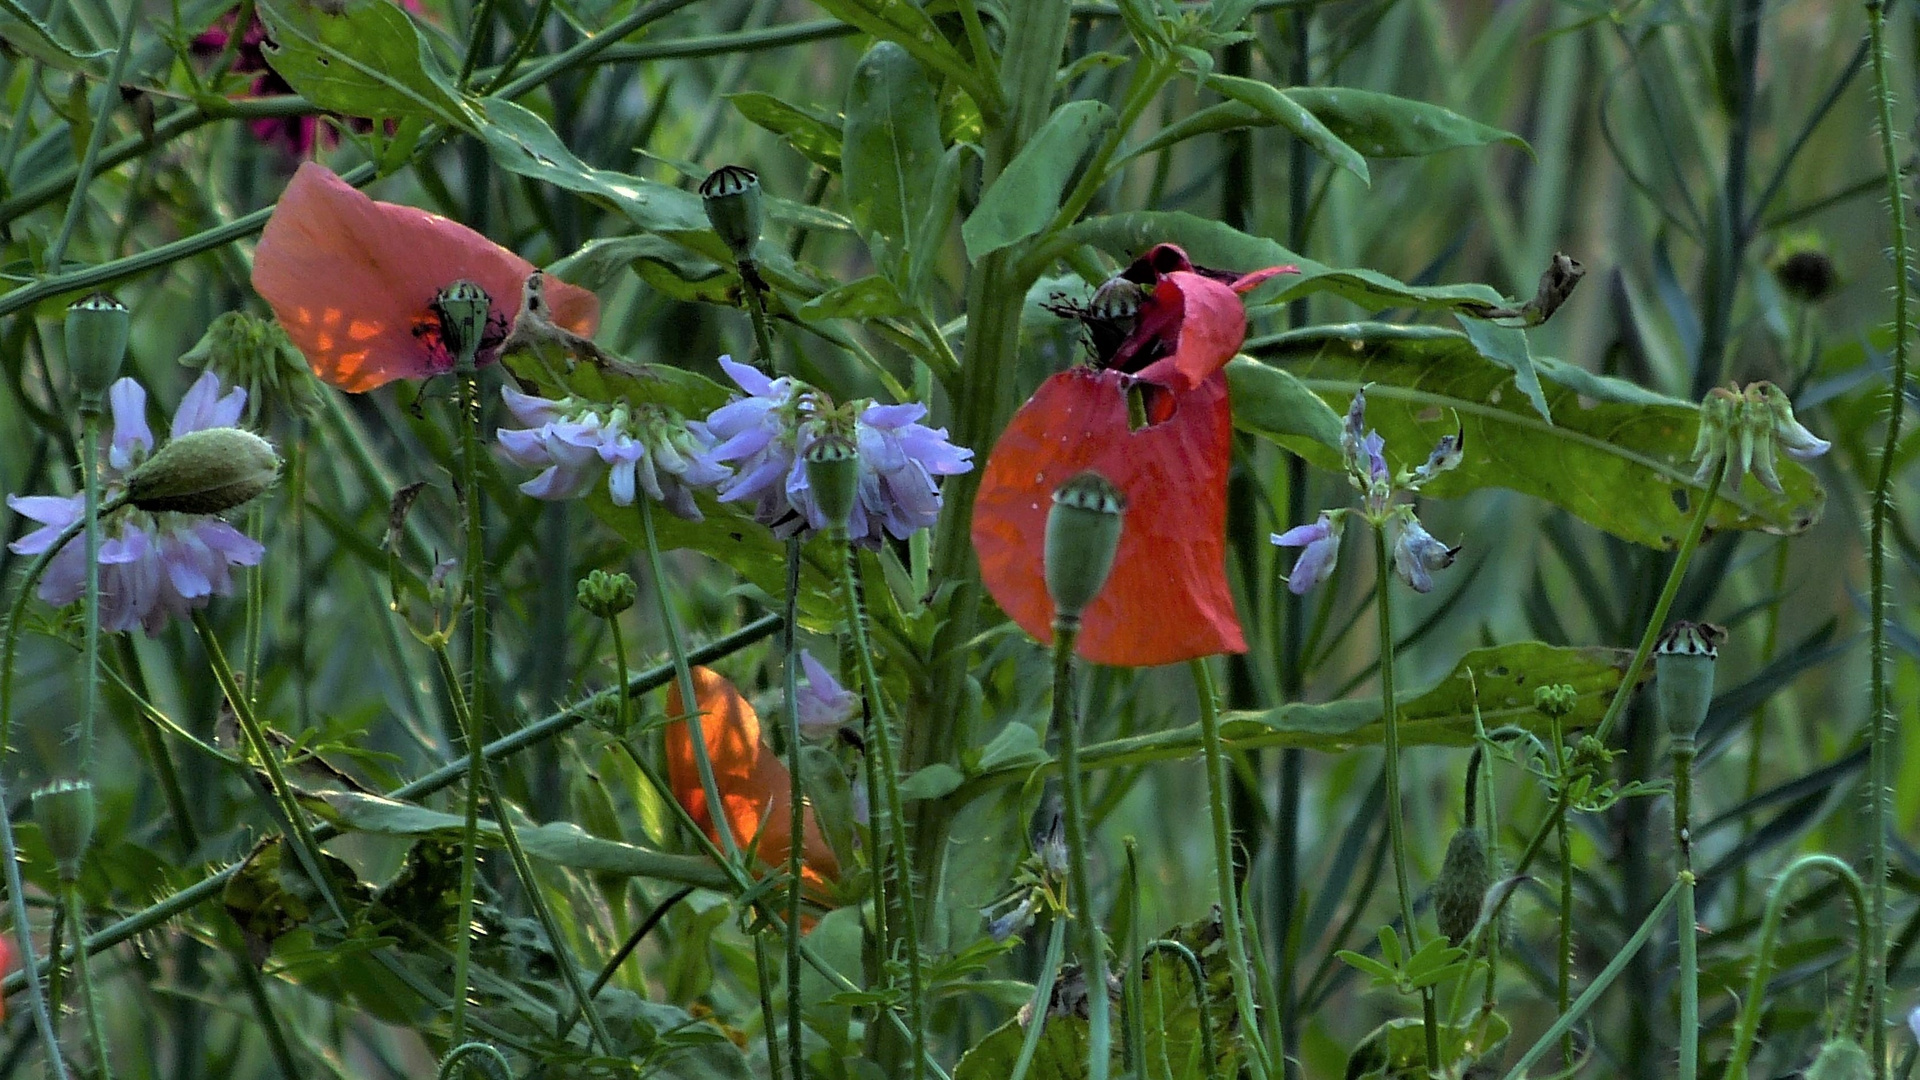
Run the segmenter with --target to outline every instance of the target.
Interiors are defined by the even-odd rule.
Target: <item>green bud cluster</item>
[[[1534,706],[1542,714],[1552,718],[1563,718],[1569,715],[1577,708],[1579,695],[1575,687],[1567,684],[1552,684],[1537,687],[1534,692]]]
[[[611,618],[632,607],[637,597],[637,585],[632,577],[623,572],[610,573],[595,568],[578,583],[576,597],[577,605],[598,618]]]
[[[313,416],[323,402],[321,385],[277,321],[234,310],[216,317],[193,348],[179,358],[180,364],[214,371],[226,385],[245,387],[249,402],[259,405],[276,399],[301,415]]]

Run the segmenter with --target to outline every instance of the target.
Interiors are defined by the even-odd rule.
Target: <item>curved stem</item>
[[[785,977],[786,983],[789,1070],[793,1080],[805,1080],[801,980],[801,908],[803,895],[804,831],[804,806],[802,778],[801,734],[797,700],[798,664],[797,623],[801,562],[801,541],[797,535],[787,541],[786,591],[783,635],[783,701],[786,717],[790,783],[788,877]]]
[[[48,1075],[55,1080],[66,1080],[68,1075],[40,977],[40,970],[36,960],[31,924],[25,900],[25,890],[3,781],[0,781],[0,866],[4,871],[9,906],[14,922],[13,931],[35,1026],[47,1057]]]
[[[913,1055],[912,1078],[919,1080],[925,1075],[926,1049],[922,982],[912,861],[905,835],[904,812],[894,761],[891,730],[887,719],[884,694],[877,675],[854,573],[854,552],[844,527],[834,530],[834,543],[841,551],[841,585],[847,617],[860,670],[862,686],[873,723],[869,750],[874,756],[869,765],[879,771],[885,799],[871,808],[875,834],[887,832],[896,874],[896,898],[900,909],[899,932],[908,979],[909,1032]],[[876,874],[885,874],[885,867],[876,867]],[[1097,990],[1093,997],[1105,996]]]
[[[1373,531],[1376,560],[1376,604],[1380,646],[1380,674],[1383,706],[1384,762],[1389,834],[1401,917],[1404,955],[1411,957],[1419,950],[1408,869],[1402,790],[1399,773],[1399,749],[1398,714],[1394,677],[1394,639],[1392,630],[1390,588],[1392,573],[1384,523],[1375,523]],[[1428,1073],[1441,1068],[1437,1007],[1434,988],[1428,985],[1421,990]]]
[[[1195,1006],[1199,1021],[1198,1028],[1206,1080],[1217,1080],[1219,1067],[1215,1046],[1204,969],[1199,960],[1187,945],[1171,939],[1157,939],[1148,943],[1142,951],[1142,962],[1157,950],[1171,953],[1184,964],[1194,985]]]
[[[1207,772],[1209,803],[1212,821],[1216,877],[1221,906],[1223,930],[1242,1031],[1255,1080],[1265,1080],[1273,1074],[1257,1024],[1257,1012],[1253,996],[1251,968],[1243,934],[1232,860],[1232,824],[1227,802],[1228,772],[1219,729],[1218,697],[1211,671],[1203,658],[1189,661],[1199,701],[1200,727]]]
[[[1078,616],[1064,615],[1056,617],[1054,625],[1052,723],[1059,741],[1061,784],[1073,918],[1079,927],[1078,950],[1088,989],[1088,1080],[1106,1080],[1110,1069],[1111,1045],[1106,947],[1091,889],[1085,808],[1079,754],[1079,721],[1073,674],[1073,655],[1079,627]]]
[[[480,1071],[479,1067],[465,1062],[467,1058],[478,1056],[488,1059],[487,1069],[494,1080],[510,1080],[512,1075],[510,1063],[501,1051],[487,1043],[470,1042],[458,1045],[442,1059],[436,1072],[436,1080],[453,1080],[455,1067],[463,1065],[468,1072]]]
[[[1063,956],[1067,934],[1065,916],[1058,916],[1053,920],[1039,978],[1034,983],[1034,993],[1029,1006],[1029,1020],[1014,1067],[1006,1080],[1025,1080],[1046,1025],[1047,1011]]]
[[[1766,999],[1765,991],[1774,943],[1784,915],[1789,886],[1802,875],[1819,870],[1833,875],[1848,893],[1858,915],[1867,912],[1867,890],[1854,870],[1842,860],[1821,853],[1799,858],[1782,873],[1770,890],[1748,988],[1732,1042],[1733,1052],[1721,1080],[1744,1080]],[[1872,982],[1872,957],[1865,939],[1856,942],[1857,969],[1848,1012],[1848,1031],[1854,1031],[1867,1010],[1866,993]],[[1858,936],[1868,937],[1864,918]]]

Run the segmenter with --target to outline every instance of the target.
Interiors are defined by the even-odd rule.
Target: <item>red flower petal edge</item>
[[[490,324],[504,331],[517,313],[522,287],[533,265],[466,226],[417,208],[375,201],[317,163],[301,164],[268,222],[256,250],[252,282],[318,377],[349,392],[365,392],[395,379],[417,379],[450,371],[455,360],[441,342],[431,302],[443,287],[462,277],[476,282],[492,297]],[[590,291],[550,279],[546,290],[555,323],[589,337],[597,326],[598,300]],[[482,363],[497,358],[483,350]]]
[[[1131,431],[1126,397],[1132,378],[1117,372],[1078,368],[1051,376],[1014,417],[990,455],[976,500],[971,530],[984,581],[997,603],[1017,624],[1044,644],[1052,641],[1053,606],[1044,584],[1044,531],[1054,489],[1084,469],[1098,470],[1127,497],[1127,510],[1115,564],[1106,586],[1084,613],[1078,652],[1090,662],[1121,666],[1152,666],[1247,649],[1224,572],[1226,493],[1231,444],[1231,418],[1225,375],[1217,372],[1190,389],[1167,389],[1168,420]]]

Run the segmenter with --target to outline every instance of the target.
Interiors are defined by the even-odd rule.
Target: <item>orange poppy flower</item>
[[[760,862],[782,868],[789,858],[791,786],[789,768],[762,741],[760,724],[755,710],[732,683],[709,668],[695,667],[692,672],[703,735],[727,826],[740,846],[755,843],[754,852]],[[685,720],[675,720],[666,727],[667,775],[675,797],[708,836],[720,843],[698,772],[689,728]],[[837,859],[809,806],[804,812],[805,824],[802,879],[817,899],[827,899],[840,872]],[[671,717],[686,714],[677,683],[669,685],[667,706]]]
[[[302,163],[268,221],[257,247],[251,281],[318,377],[349,392],[366,392],[395,379],[418,379],[450,371],[456,361],[443,342],[432,302],[442,288],[460,278],[475,281],[493,301],[478,360],[492,363],[517,310],[532,264],[462,224],[417,208],[376,201],[319,164]],[[597,326],[598,300],[590,291],[550,279],[546,292],[556,324],[589,337]]]
[[[1084,610],[1078,650],[1089,661],[1118,666],[1152,666],[1247,649],[1224,572],[1226,490],[1231,448],[1231,413],[1224,367],[1245,339],[1246,317],[1240,294],[1289,267],[1236,275],[1194,268],[1177,246],[1159,245],[1129,267],[1123,277],[1150,288],[1122,334],[1113,326],[1089,325],[1091,339],[1112,344],[1092,365],[1063,372],[1048,378],[1009,423],[987,460],[970,527],[984,583],[1007,615],[1042,643],[1052,643],[1053,606],[1044,582],[1044,534],[1054,489],[1083,470],[1097,470],[1125,494],[1128,508],[1113,568],[1104,590]],[[1142,390],[1147,423],[1135,430],[1127,397]],[[1092,325],[1107,316],[1075,310]]]

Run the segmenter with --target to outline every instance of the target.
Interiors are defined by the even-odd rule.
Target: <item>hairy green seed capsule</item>
[[[611,618],[633,606],[637,596],[637,586],[633,578],[624,573],[611,573],[596,569],[581,580],[577,587],[576,600],[580,607],[596,617]]]
[[[1103,475],[1089,470],[1072,478],[1054,492],[1044,538],[1045,581],[1060,620],[1077,620],[1081,612],[1102,590],[1110,573],[1120,539],[1126,503],[1123,495]]]
[[[1866,1051],[1850,1038],[1840,1037],[1824,1044],[1812,1064],[1805,1073],[1806,1080],[1869,1080],[1874,1074],[1869,1056]]]
[[[699,186],[705,212],[715,232],[738,261],[751,263],[762,228],[762,196],[757,174],[744,166],[725,165],[710,173]]]
[[[446,286],[434,299],[433,307],[440,320],[442,341],[455,360],[457,368],[470,370],[476,362],[476,357],[486,329],[491,307],[491,299],[484,289],[472,281],[461,279]]]
[[[844,527],[850,518],[857,498],[859,455],[856,445],[844,435],[828,433],[814,440],[805,452],[805,465],[808,484],[815,502],[829,527]]]
[[[94,833],[96,816],[93,786],[85,780],[55,780],[31,795],[34,819],[45,837],[55,860],[57,872],[63,881],[71,881],[77,878]]]
[[[83,405],[90,403],[96,408],[109,386],[119,375],[127,348],[130,330],[129,310],[108,293],[100,292],[86,297],[69,306],[64,327],[67,360],[76,391]]]
[[[1719,642],[1724,639],[1725,631],[1712,624],[1681,621],[1670,626],[1660,639],[1655,650],[1656,698],[1662,719],[1673,739],[1691,741],[1695,736],[1711,702]]]
[[[128,479],[128,499],[135,508],[151,512],[174,512],[205,515],[221,513],[247,503],[269,489],[277,479],[281,461],[271,445],[256,434],[237,428],[211,428],[188,433],[169,442],[136,469]]]
[[[1471,935],[1479,917],[1485,895],[1493,882],[1492,869],[1481,831],[1472,825],[1457,830],[1450,842],[1434,887],[1435,911],[1439,928],[1452,945],[1459,946]]]

